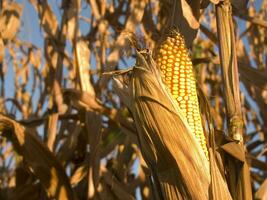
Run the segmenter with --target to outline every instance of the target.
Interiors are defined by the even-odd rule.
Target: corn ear
[[[162,76],[163,81],[167,87],[170,91],[172,95],[177,101],[178,105],[180,108],[190,127],[196,138],[200,144],[207,158],[208,158],[208,153],[206,139],[203,129],[202,124],[197,94],[196,86],[196,82],[194,74],[191,60],[188,54],[188,50],[185,46],[185,42],[183,37],[180,33],[176,32],[171,32],[163,41],[160,45],[156,54],[156,62],[160,69]]]

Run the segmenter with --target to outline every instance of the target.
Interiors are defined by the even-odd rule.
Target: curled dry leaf
[[[138,133],[142,153],[148,165],[152,171],[155,182],[159,183],[163,197],[167,199],[208,199],[208,191],[210,180],[210,176],[208,162],[200,146],[197,142],[179,108],[165,88],[161,81],[159,73],[150,53],[145,51],[137,52],[137,59],[136,64],[132,71],[128,85],[130,94],[128,97],[128,101],[133,103],[132,110]],[[118,84],[119,80],[115,78],[115,84]],[[118,91],[119,94],[124,92]]]
[[[46,190],[48,197],[58,199],[75,199],[75,196],[73,192],[66,174],[65,174],[64,170],[56,158],[47,148],[44,144],[39,141],[35,134],[12,119],[2,115],[0,115],[0,134],[10,139],[12,143],[17,151],[24,159],[29,167],[33,172],[37,179],[38,178],[43,186]]]

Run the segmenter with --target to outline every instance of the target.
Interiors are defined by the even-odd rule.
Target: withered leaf
[[[255,198],[261,200],[267,199],[267,179],[265,179],[263,183],[262,183],[260,187],[257,191],[255,195]]]
[[[89,67],[90,55],[90,51],[88,47],[88,45],[84,40],[80,40],[78,41],[77,41],[75,50],[76,56],[75,55],[76,63],[79,73],[80,82],[82,90],[83,91],[88,93],[92,96],[96,95],[93,87],[90,81]]]
[[[14,120],[3,115],[0,115],[0,131],[2,135],[10,139],[18,153],[22,155],[26,162],[29,168],[30,168],[46,190],[48,196],[52,198],[61,199],[75,199],[75,196],[69,182],[64,170],[56,158],[47,148],[44,144],[40,142],[36,135],[28,129],[24,127],[18,123]]]
[[[13,2],[8,5],[1,10],[0,19],[0,34],[3,39],[12,39],[16,34],[20,26],[20,19],[22,12],[22,7],[20,4]]]
[[[221,148],[229,154],[238,160],[242,162],[245,162],[244,151],[240,145],[235,142],[229,142],[229,143],[222,145]]]
[[[103,110],[104,109],[102,105],[97,100],[94,95],[85,91],[81,91],[73,89],[64,89],[63,94],[64,92],[64,98],[67,103],[72,103],[73,106],[78,109],[84,109],[93,111],[97,111],[99,112]]]

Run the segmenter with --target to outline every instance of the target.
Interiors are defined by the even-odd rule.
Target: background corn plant
[[[253,198],[266,199],[267,183],[266,174],[267,168],[266,159],[267,101],[266,90],[267,76],[266,72],[267,58],[266,33],[267,25],[266,17],[267,0],[245,1],[240,0],[226,1],[207,0],[199,1],[150,0],[112,1],[101,0],[45,1],[15,1],[1,0],[0,5],[0,91],[1,95],[0,104],[1,113],[0,122],[0,199],[148,199],[155,199],[155,182],[151,178],[151,172],[142,158],[134,122],[131,114],[118,96],[113,90],[110,76],[102,76],[105,72],[133,66],[136,55],[128,39],[129,33],[135,33],[140,43],[151,50],[155,48],[170,24],[176,26],[185,39],[186,45],[190,49],[198,86],[208,100],[213,125],[218,136],[215,140],[224,140],[220,133],[225,132],[228,141],[238,140],[241,147],[234,152],[230,141],[218,150],[226,152],[224,160],[231,178],[227,182],[234,199],[250,198],[249,194],[241,194],[250,187],[247,180],[251,180]],[[236,175],[237,170],[242,171],[241,176]],[[246,165],[239,166],[246,159]],[[247,169],[251,172],[247,178]],[[200,104],[203,111],[205,106]]]

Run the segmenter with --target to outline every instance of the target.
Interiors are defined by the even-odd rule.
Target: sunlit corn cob
[[[204,152],[208,159],[208,152],[206,144],[206,140],[203,129],[201,119],[197,94],[196,87],[196,82],[193,70],[191,59],[189,57],[187,49],[185,46],[184,39],[178,32],[173,32],[172,34],[168,35],[166,39],[161,43],[156,54],[156,60],[157,64],[160,68],[162,73],[162,77],[164,82],[169,89],[172,95],[177,101],[179,106],[187,120],[190,127],[193,132],[194,133]]]

